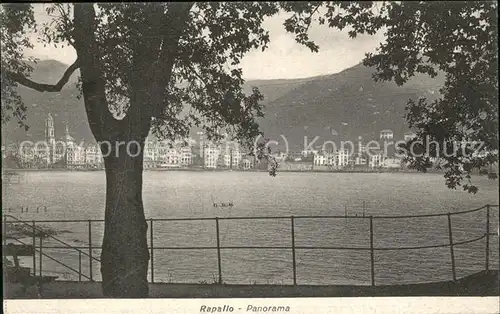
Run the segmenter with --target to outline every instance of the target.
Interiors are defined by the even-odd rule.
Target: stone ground
[[[500,283],[497,269],[492,271],[484,271],[461,279],[456,282],[444,282],[421,284],[382,286],[373,287],[369,286],[309,286],[245,285],[190,284],[176,284],[166,283],[150,284],[150,298],[265,298],[273,297],[277,298],[292,297],[359,297],[382,296],[498,296]],[[65,299],[102,298],[101,282],[86,282],[57,281],[43,285],[43,299]],[[36,288],[28,289],[26,294],[20,295],[20,285],[4,284],[4,299],[29,299],[38,298]]]

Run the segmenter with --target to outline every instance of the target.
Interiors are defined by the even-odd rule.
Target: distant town
[[[199,169],[268,170],[268,161],[264,159],[259,160],[249,152],[241,149],[236,141],[222,140],[216,144],[210,141],[204,140],[203,132],[198,132],[199,137],[198,144],[195,140],[167,142],[158,140],[153,136],[149,136],[146,140],[144,151],[144,169],[149,170],[188,169]],[[66,124],[64,136],[56,140],[53,117],[49,113],[45,121],[45,138],[43,142],[48,145],[36,145],[24,142],[2,146],[2,153],[4,168],[37,169],[100,170],[104,168],[104,159],[97,143],[78,143],[70,134],[68,125]],[[368,150],[367,145],[360,141],[350,150],[344,148],[335,150],[317,150],[311,149],[295,152],[274,152],[272,156],[278,163],[281,171],[395,171],[407,169],[397,155],[395,146],[388,150]],[[380,132],[379,142],[381,147],[386,142],[395,140],[393,130],[385,129]],[[407,132],[403,136],[405,142],[416,136],[413,132]]]

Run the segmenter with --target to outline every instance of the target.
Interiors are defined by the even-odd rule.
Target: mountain
[[[373,69],[358,65],[338,73],[302,79],[256,80],[247,81],[244,87],[245,91],[250,91],[252,87],[258,87],[264,96],[265,118],[260,119],[259,123],[266,137],[284,144],[281,135],[287,138],[290,149],[303,149],[305,135],[309,142],[316,136],[320,137],[316,143],[321,144],[325,141],[356,140],[359,135],[368,140],[378,137],[378,132],[383,129],[392,129],[400,139],[407,128],[404,119],[406,101],[410,98],[416,99],[421,96],[435,98],[444,81],[443,75],[433,79],[423,75],[414,78],[401,87],[391,82],[375,82],[372,78]],[[83,100],[77,99],[78,92],[76,85],[78,73],[74,73],[69,82],[60,93],[41,93],[22,87],[18,90],[29,110],[27,123],[30,127],[27,132],[17,127],[16,121],[11,121],[2,126],[3,141],[44,140],[44,120],[50,112],[54,117],[56,138],[64,136],[65,122],[69,122],[69,131],[77,141],[84,139],[90,142],[93,138],[88,125]],[[68,66],[53,60],[38,61],[31,78],[37,82],[56,83]]]
[[[305,135],[310,143],[316,136],[320,137],[316,143],[321,144],[326,141],[334,141],[337,145],[343,140],[356,141],[360,135],[365,140],[378,139],[380,130],[391,129],[395,134],[396,139],[402,139],[404,132],[409,130],[404,118],[406,102],[411,98],[416,100],[419,96],[434,99],[439,95],[438,91],[444,83],[444,76],[440,75],[434,78],[423,75],[417,75],[400,88],[394,82],[375,82],[372,77],[374,69],[366,67],[360,64],[336,74],[316,77],[303,82],[297,82],[286,86],[288,90],[282,95],[268,102],[265,109],[266,117],[261,122],[261,127],[266,137],[283,143],[282,135],[287,139],[290,149],[303,149]]]
[[[13,119],[2,125],[2,141],[7,143],[12,142],[19,142],[25,140],[37,141],[44,140],[45,124],[45,120],[49,112],[54,118],[55,135],[57,139],[64,136],[65,126],[66,120],[69,125],[69,130],[73,137],[78,141],[82,139],[88,140],[92,140],[93,138],[88,125],[83,101],[76,98],[79,94],[76,84],[79,76],[79,72],[75,71],[67,83],[60,92],[46,92],[42,93],[19,85],[18,91],[28,109],[26,123],[29,127],[29,131],[25,132],[24,128],[19,128],[17,122]],[[29,78],[39,83],[56,84],[68,67],[69,66],[54,60],[43,60],[32,66],[34,70]]]

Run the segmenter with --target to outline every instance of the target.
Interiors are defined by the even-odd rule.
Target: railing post
[[[92,253],[92,238],[91,225],[91,221],[89,218],[88,223],[88,227],[89,245],[89,273],[90,281],[93,281],[93,273],[92,258],[93,260]]]
[[[486,205],[486,237],[485,242],[486,240],[485,247],[486,254],[485,259],[485,268],[488,272],[489,268],[489,243],[490,237],[489,239],[490,233],[490,222],[489,224],[490,216],[490,204]]]
[[[371,285],[374,286],[375,286],[375,276],[374,261],[374,257],[373,232],[373,216],[370,215],[369,217],[370,229],[370,255],[371,275]]]
[[[4,216],[3,234],[3,245],[2,252],[4,255],[4,251],[6,248],[7,242],[6,244],[7,236],[7,218],[8,217]]]
[[[4,220],[3,237],[3,243],[4,247],[8,244],[6,243],[7,237],[7,218],[5,215]]]
[[[452,269],[453,281],[456,281],[456,277],[455,260],[453,243],[452,228],[451,218],[451,214],[449,213],[447,214],[448,220],[448,229],[449,233],[450,251],[451,257]]]
[[[40,236],[39,245],[40,249],[39,254],[39,276],[42,276],[42,255],[43,257],[42,248],[43,235],[41,232]]]
[[[151,217],[150,222],[150,242],[151,252],[150,256],[151,262],[150,260],[151,266],[151,283],[154,283],[154,257],[153,238],[153,220]]]
[[[36,233],[35,220],[33,220],[32,223],[32,242],[33,248],[36,248],[36,236],[35,238]],[[35,277],[36,275],[36,254],[33,254],[33,271]],[[40,274],[41,276],[41,273]]]
[[[82,274],[82,251],[79,250],[79,282],[81,282]]]
[[[294,216],[291,216],[291,228],[292,246],[292,253],[293,271],[293,284],[296,285],[297,285],[296,263],[296,258],[295,243],[295,239],[294,220]]]
[[[218,272],[219,284],[223,283],[222,282],[221,260],[220,241],[219,222],[219,218],[217,217],[215,218],[216,224],[217,251],[218,265]]]

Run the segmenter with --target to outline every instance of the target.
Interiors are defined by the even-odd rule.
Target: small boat
[[[213,206],[214,207],[232,207],[234,206],[233,202],[223,203],[225,202],[221,203],[215,203],[214,201]]]
[[[212,200],[213,207],[233,207],[234,205],[235,204],[231,201],[230,201],[226,203],[227,202],[218,203],[214,201],[213,196],[211,196]]]

